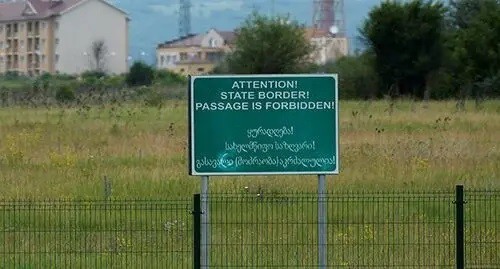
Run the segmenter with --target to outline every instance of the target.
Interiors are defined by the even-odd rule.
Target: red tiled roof
[[[203,38],[204,34],[190,34],[177,39],[167,41],[159,45],[158,47],[162,48],[169,47],[178,47],[197,46],[201,46],[201,42]]]
[[[35,9],[40,10],[43,12],[45,12],[46,16],[50,16],[56,14],[58,14],[76,5],[83,0],[60,0],[56,1],[44,0],[26,0],[31,2]]]
[[[206,33],[201,33],[203,34],[190,34],[186,36],[171,40],[165,42],[158,45],[158,48],[175,47],[202,46],[202,41]],[[229,44],[233,43],[236,37],[236,33],[231,31],[221,31],[215,30],[224,40],[227,44]]]
[[[18,20],[25,8],[26,3],[22,2],[10,2],[6,3],[0,3],[0,21],[3,21]]]
[[[0,21],[15,21],[33,19],[40,19],[47,18],[52,16],[61,14],[61,13],[66,11],[82,2],[87,0],[27,0],[25,1],[20,1],[4,3],[0,3]],[[23,12],[30,3],[33,8],[36,14],[23,14]]]
[[[218,31],[216,30],[221,36],[225,41],[225,42],[229,44],[233,43],[236,38],[236,33],[232,31]]]

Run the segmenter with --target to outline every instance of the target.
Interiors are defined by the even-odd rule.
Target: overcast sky
[[[264,14],[289,14],[291,18],[307,25],[311,25],[313,12],[313,0],[191,0],[191,28],[194,33],[204,32],[213,27],[222,30],[231,30],[237,27],[254,9]],[[132,57],[139,58],[142,50],[147,54],[141,57],[151,63],[154,58],[155,48],[158,43],[178,37],[178,20],[179,0],[112,0],[111,2],[128,12],[131,19],[130,26],[130,49]],[[345,0],[345,14],[347,34],[351,38],[351,42],[356,41],[357,29],[368,13],[371,8],[380,2],[380,0]]]

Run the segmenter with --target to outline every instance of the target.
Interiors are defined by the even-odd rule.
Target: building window
[[[180,71],[181,73],[185,71],[184,68],[181,68]]]
[[[42,22],[41,24],[41,28],[44,29],[45,29],[46,25],[46,22]]]
[[[163,55],[161,56],[160,57],[160,65],[164,65],[164,63],[165,59]]]
[[[188,54],[184,52],[182,53],[180,53],[180,58],[181,62],[182,60],[186,60],[188,58]]]
[[[59,61],[59,54],[55,54],[55,62],[58,63]]]
[[[197,71],[202,72],[204,71],[204,68],[201,68],[201,67],[197,69]]]
[[[20,30],[21,32],[24,31],[24,23],[20,23]]]
[[[58,45],[59,43],[59,39],[57,37],[55,40],[55,44]]]
[[[42,55],[41,58],[41,63],[43,64],[45,61],[45,55]]]
[[[217,45],[217,40],[216,40],[212,38],[210,39],[209,40],[209,46],[212,47],[216,47]]]

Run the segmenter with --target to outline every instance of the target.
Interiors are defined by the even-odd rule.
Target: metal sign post
[[[318,236],[318,268],[327,269],[327,215],[326,192],[326,175],[322,174],[318,176]]]
[[[338,74],[300,74],[262,75],[202,75],[189,77],[189,175],[201,176],[201,230],[200,234],[201,268],[209,268],[210,221],[209,214],[209,176],[270,175],[318,175],[318,260],[319,268],[327,268],[327,219],[326,174],[339,174]]]
[[[209,268],[209,241],[210,243],[209,236],[209,223],[210,219],[209,218],[209,176],[201,176],[201,213],[202,211],[201,220],[201,260],[200,265],[201,263],[201,268]]]

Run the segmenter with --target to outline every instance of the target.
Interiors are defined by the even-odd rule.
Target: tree
[[[254,12],[243,24],[237,32],[237,37],[235,43],[235,50],[228,57],[227,62],[228,70],[233,73],[246,74],[269,74],[292,73],[301,72],[307,63],[309,56],[313,50],[312,45],[306,40],[305,36],[304,27],[293,21],[289,21],[287,17],[276,17],[270,18]]]
[[[481,2],[484,0],[450,0],[450,5],[449,21],[452,28],[461,29],[467,28],[478,14],[481,8]]]
[[[127,75],[126,79],[126,83],[130,86],[148,86],[152,84],[154,79],[155,74],[153,68],[146,64],[142,62],[136,62],[131,66],[130,71]]]
[[[457,77],[457,81],[467,89],[460,89],[463,97],[471,90],[478,101],[486,96],[500,96],[499,84],[500,78],[500,1],[496,0],[458,0],[454,3],[456,8],[452,10],[450,17],[455,19],[456,32],[454,34],[454,39],[450,46],[453,52],[454,62],[453,70]],[[460,16],[468,19],[465,20],[460,18]]]
[[[373,54],[367,52],[357,55],[342,57],[336,61],[327,63],[323,66],[320,69],[329,73],[337,73],[339,76],[339,86],[342,90],[339,94],[341,99],[372,99],[377,97],[381,97],[376,86],[378,82],[377,80],[377,76],[373,67]]]
[[[105,40],[97,40],[92,43],[91,48],[91,54],[93,65],[93,71],[100,72],[104,73],[105,67],[105,58],[108,51],[107,47],[104,41]]]
[[[368,45],[375,58],[374,63],[376,72],[379,76],[380,90],[392,96],[409,95],[420,98],[428,95],[428,80],[432,73],[438,70],[441,65],[443,56],[443,31],[445,10],[442,4],[431,1],[415,0],[408,2],[384,2],[370,12],[360,31],[363,38]]]

